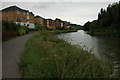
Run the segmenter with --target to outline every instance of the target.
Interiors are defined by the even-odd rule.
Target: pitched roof
[[[1,10],[4,11],[11,11],[18,10],[28,12],[28,10],[25,10],[20,8],[16,6],[12,6],[8,7],[4,9]]]
[[[29,12],[29,14],[34,16],[35,15],[31,12]]]
[[[55,20],[61,21],[61,19],[57,18]]]
[[[48,18],[50,19],[45,19],[47,20],[51,20],[52,22],[52,19]]]
[[[42,18],[42,17],[37,15],[37,16],[34,17],[36,18]]]

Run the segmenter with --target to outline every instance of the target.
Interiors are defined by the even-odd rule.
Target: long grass
[[[20,69],[20,70],[22,73],[22,77],[25,78],[107,78],[105,77],[109,78],[112,71],[113,70],[111,64],[108,63],[104,61],[99,60],[93,55],[82,49],[75,46],[76,45],[71,45],[71,44],[54,36],[51,32],[47,31],[40,31],[35,34],[27,41],[25,50],[21,57],[19,65]]]

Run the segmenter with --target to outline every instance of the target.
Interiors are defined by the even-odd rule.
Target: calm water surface
[[[76,32],[67,33],[63,33],[58,35],[59,38],[69,42],[72,44],[76,44],[79,45],[85,49],[93,54],[100,59],[106,60],[115,63],[115,68],[119,69],[120,67],[120,38],[111,38],[107,37],[109,38],[98,37],[92,36],[88,34],[84,31],[82,30],[80,30]]]

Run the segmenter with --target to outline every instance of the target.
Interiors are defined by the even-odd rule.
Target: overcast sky
[[[15,5],[23,9],[25,9],[31,11],[36,15],[40,15],[41,17],[55,19],[55,18],[59,18],[65,21],[69,21],[69,22],[82,25],[88,21],[91,21],[97,19],[98,12],[99,12],[101,8],[106,8],[108,5],[109,4],[120,1],[118,0],[98,0],[100,1],[94,0],[89,0],[89,3],[88,0],[68,0],[70,1],[66,0],[43,0],[45,1],[41,0],[40,1],[38,0],[28,0],[30,1],[26,0],[9,0],[9,3],[8,0],[4,0],[3,2],[2,0],[2,5],[1,9],[11,6]]]

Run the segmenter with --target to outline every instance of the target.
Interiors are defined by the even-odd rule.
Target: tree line
[[[113,36],[120,36],[120,1],[112,4],[110,4],[108,5],[107,9],[105,9],[101,8],[100,12],[98,14],[98,19],[91,22],[89,20],[88,22],[84,24],[84,29],[85,31],[89,31],[90,34],[98,35]]]

